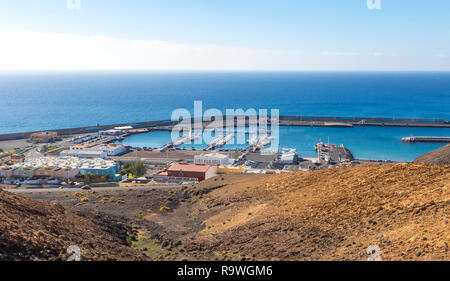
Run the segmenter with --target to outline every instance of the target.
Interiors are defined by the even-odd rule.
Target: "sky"
[[[0,70],[263,70],[366,70],[450,71],[450,0],[380,0],[380,9],[369,9],[366,0],[196,0],[0,0]]]

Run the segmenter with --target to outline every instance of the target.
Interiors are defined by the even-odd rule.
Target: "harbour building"
[[[229,163],[229,157],[226,155],[218,153],[203,153],[205,154],[195,155],[194,158],[194,163],[196,164],[205,165],[203,164],[210,165],[228,165]]]
[[[81,150],[64,150],[66,151],[62,151],[60,154],[61,157],[74,157],[86,159],[95,159],[93,158],[106,159],[107,157],[107,153],[102,151]]]
[[[169,177],[191,178],[195,178],[200,181],[216,176],[217,172],[217,166],[213,165],[201,165],[186,163],[176,163],[168,168],[167,173]]]
[[[107,156],[115,156],[123,154],[126,152],[125,146],[121,144],[115,144],[99,145],[96,143],[84,143],[71,146],[69,150],[62,151],[59,155],[63,157],[68,156],[86,158],[99,158],[106,159]]]
[[[43,143],[52,142],[56,140],[58,136],[56,132],[39,132],[35,133],[32,133],[30,136],[30,141],[33,143]]]

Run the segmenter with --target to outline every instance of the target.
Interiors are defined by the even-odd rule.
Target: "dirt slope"
[[[66,253],[68,246],[75,245],[80,247],[82,260],[127,260],[142,259],[142,255],[126,246],[127,228],[108,221],[97,220],[95,224],[92,219],[79,216],[65,210],[62,206],[44,202],[5,192],[0,190],[0,260],[66,260],[70,255]]]
[[[192,197],[198,199],[191,216],[202,218],[205,228],[188,239],[184,246],[190,251],[209,252],[219,259],[294,260],[366,260],[370,257],[366,250],[372,245],[379,247],[383,260],[449,260],[448,244],[450,243],[450,166],[438,166],[423,164],[401,164],[364,166],[291,173],[276,175],[228,175],[207,180],[186,190]]]
[[[441,165],[450,165],[450,144],[448,144],[438,149],[423,155],[414,160],[414,162],[421,163],[425,163]]]

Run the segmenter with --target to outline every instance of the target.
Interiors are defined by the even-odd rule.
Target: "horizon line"
[[[20,69],[6,70],[0,69],[0,73],[4,73],[33,72],[84,72],[130,72],[173,72],[171,73],[180,72],[186,73],[189,72],[201,72],[203,73],[208,72],[212,73],[223,72],[237,72],[235,73],[244,72],[277,72],[281,73],[286,72],[339,72],[343,73],[348,72],[398,72],[433,72],[450,73],[450,69],[446,70],[425,70],[421,69],[413,70],[408,69],[390,70],[375,70],[365,69],[343,70],[329,70],[321,69],[323,70],[297,69],[290,70],[288,69],[284,70],[258,69],[194,69],[196,70],[190,69]]]

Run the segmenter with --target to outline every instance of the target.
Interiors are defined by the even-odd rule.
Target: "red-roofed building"
[[[209,165],[201,165],[185,163],[176,163],[171,166],[167,171],[169,177],[179,177],[192,178],[196,178],[200,181],[210,178],[216,175],[217,166]]]

